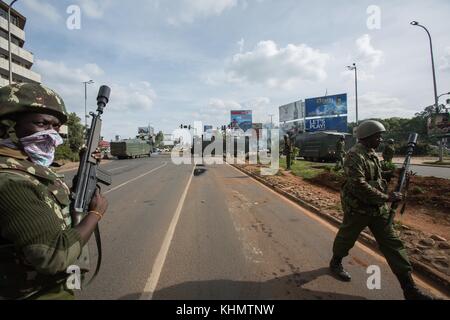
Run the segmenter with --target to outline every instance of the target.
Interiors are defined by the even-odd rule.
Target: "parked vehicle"
[[[299,156],[308,161],[320,162],[325,161],[336,161],[337,157],[336,150],[336,143],[344,134],[346,138],[346,150],[350,149],[356,142],[356,139],[351,134],[334,132],[316,132],[312,133],[305,133],[297,135],[295,141],[295,146],[299,148]]]
[[[139,139],[131,139],[129,140],[125,140],[118,142],[111,142],[110,149],[111,147],[111,154],[119,159],[123,159],[138,158],[145,156],[151,156],[151,145],[146,141]]]

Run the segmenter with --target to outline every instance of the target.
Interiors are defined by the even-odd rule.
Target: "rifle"
[[[412,156],[416,147],[419,134],[413,133],[409,136],[406,155],[400,174],[395,192],[402,193],[408,189],[410,178],[412,174],[410,170],[410,165]],[[395,201],[391,203],[389,218],[387,226],[388,229],[392,225],[396,213],[401,201]],[[401,210],[401,214],[403,214],[405,209],[405,202]]]
[[[72,225],[74,227],[80,224],[87,214],[88,208],[97,188],[100,188],[97,183],[99,182],[107,186],[111,185],[111,177],[109,173],[99,168],[98,161],[93,156],[97,149],[100,141],[101,128],[102,122],[101,117],[104,109],[109,101],[111,89],[107,86],[101,86],[97,98],[97,114],[91,111],[92,121],[87,143],[86,150],[82,156],[78,170],[76,182],[72,194]],[[100,269],[102,254],[100,231],[97,225],[94,231],[98,252],[98,258],[95,272],[89,283],[96,277]]]

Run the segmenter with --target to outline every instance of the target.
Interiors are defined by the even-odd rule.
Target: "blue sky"
[[[111,103],[104,117],[104,135],[109,140],[117,134],[127,138],[136,135],[137,127],[149,124],[168,133],[183,123],[198,121],[216,126],[229,122],[229,110],[234,109],[254,109],[254,122],[268,122],[270,113],[278,116],[278,106],[302,99],[334,93],[348,92],[350,120],[354,120],[354,77],[345,67],[355,61],[360,69],[359,93],[360,118],[401,116],[410,117],[434,101],[428,40],[424,30],[409,25],[410,20],[416,20],[428,27],[433,37],[439,93],[450,92],[450,21],[448,17],[450,2],[445,0],[415,1],[373,1],[215,0],[136,0],[132,1],[106,0],[19,0],[14,6],[27,17],[25,47],[36,55],[34,70],[41,74],[44,84],[57,90],[65,99],[68,109],[82,116],[84,112],[84,94],[82,82],[93,78],[96,84],[89,86],[89,103],[93,109],[99,84],[106,84],[112,87]],[[70,15],[66,11],[70,5],[78,5],[81,11],[81,29],[69,30],[65,24]],[[368,27],[367,20],[373,16],[366,11],[374,4],[380,13],[379,28]]]

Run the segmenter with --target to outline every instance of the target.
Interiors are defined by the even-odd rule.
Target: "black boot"
[[[342,263],[342,258],[334,256],[330,262],[330,269],[331,273],[341,280],[347,282],[351,281],[351,275],[343,268]]]
[[[405,300],[434,300],[434,298],[433,297],[422,292],[416,285],[414,281],[410,272],[406,273],[408,274],[402,275],[397,275],[397,277],[399,281],[403,291]]]

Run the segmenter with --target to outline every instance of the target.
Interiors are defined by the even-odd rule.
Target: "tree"
[[[84,127],[81,123],[81,119],[74,113],[70,113],[68,117],[67,128],[68,126],[68,139],[65,140],[63,145],[60,146],[56,149],[55,160],[62,160],[79,161],[79,152],[84,143],[84,134],[85,132]]]
[[[74,113],[70,113],[68,119],[68,123],[67,123],[69,135],[69,141],[70,149],[74,152],[78,153],[84,143],[84,138],[85,132],[84,127],[81,123],[81,119]]]
[[[156,147],[161,147],[161,145],[164,139],[164,135],[162,131],[159,131],[157,135],[156,134],[155,143]]]

